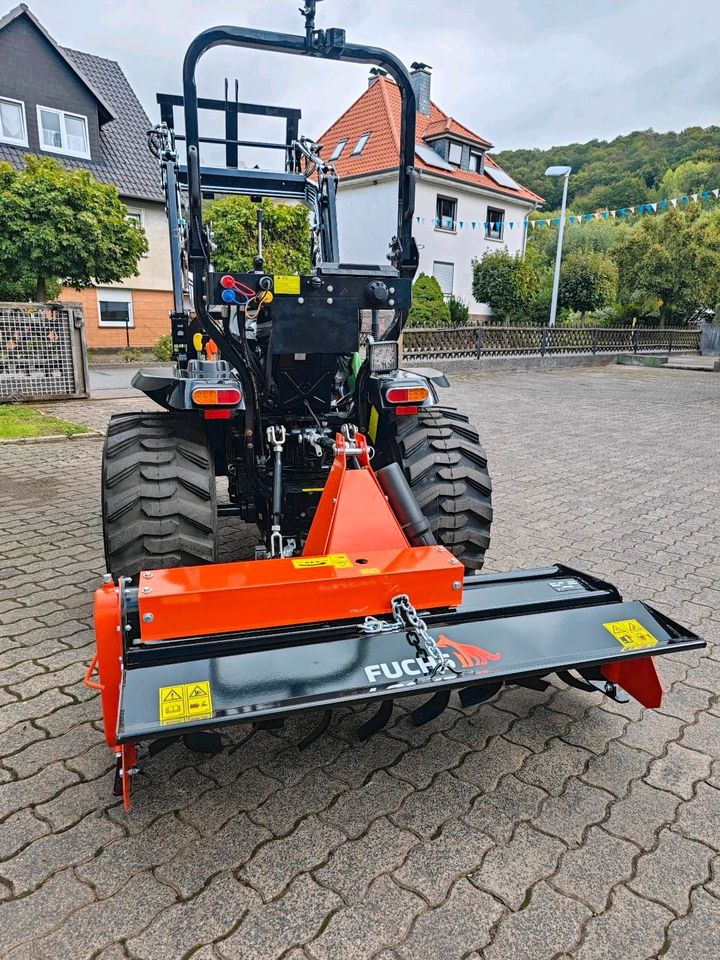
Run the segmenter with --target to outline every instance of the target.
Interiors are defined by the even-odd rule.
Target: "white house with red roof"
[[[447,297],[452,293],[467,303],[474,318],[487,317],[492,311],[472,297],[472,260],[491,250],[506,247],[511,253],[524,252],[528,215],[543,199],[510,178],[488,152],[494,145],[442,111],[430,98],[430,68],[426,64],[413,64],[411,74],[418,105],[415,165],[417,174],[414,234],[420,252],[420,271],[435,276]],[[323,157],[333,162],[339,176],[338,209],[341,261],[358,263],[384,263],[389,241],[396,232],[400,109],[400,92],[394,81],[383,75],[371,76],[367,89],[319,139]]]

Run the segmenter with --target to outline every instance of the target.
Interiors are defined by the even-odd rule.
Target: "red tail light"
[[[234,406],[241,402],[242,396],[240,389],[234,388],[197,388],[192,391],[192,399],[194,403],[200,406]]]
[[[417,403],[424,402],[429,396],[429,390],[425,387],[391,387],[386,391],[385,396],[386,402],[393,404],[398,404]]]

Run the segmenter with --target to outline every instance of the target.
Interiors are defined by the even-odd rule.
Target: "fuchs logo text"
[[[382,679],[393,681],[399,681],[405,676],[416,678],[423,675],[429,675],[435,666],[435,662],[432,658],[427,661],[417,658],[409,658],[401,661],[393,661],[370,665],[365,667],[366,674],[369,682],[374,683]],[[450,652],[448,656],[455,669],[466,669],[474,667],[487,667],[490,661],[499,661],[503,656],[499,653],[492,653],[478,646],[469,644],[461,644],[441,635],[437,644],[440,649],[447,648]]]

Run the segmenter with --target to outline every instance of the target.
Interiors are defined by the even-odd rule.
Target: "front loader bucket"
[[[265,720],[307,710],[328,709],[336,705],[484,687],[493,692],[501,685],[571,671],[577,686],[611,693],[621,686],[648,707],[659,706],[662,691],[650,658],[667,653],[700,648],[705,642],[642,602],[623,602],[614,587],[586,575],[559,566],[546,569],[466,578],[461,606],[424,615],[429,631],[451,662],[441,672],[412,645],[405,631],[390,621],[376,621],[370,632],[363,623],[342,621],[136,645],[129,650],[121,683],[116,742],[121,744],[201,728],[216,728],[233,722]],[[478,689],[470,703],[483,699]]]

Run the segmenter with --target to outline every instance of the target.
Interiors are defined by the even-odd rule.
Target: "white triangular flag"
[[[717,199],[720,194],[720,188],[716,188],[712,190],[712,192],[715,198]]]
[[[675,199],[671,199],[670,202],[673,207],[676,207],[678,202],[677,198],[673,198]]]
[[[696,193],[691,195],[691,198],[693,202],[697,202],[698,198],[698,194]]]
[[[654,213],[655,212],[657,211],[657,202],[656,202],[649,204]]]
[[[615,210],[610,210],[609,213],[611,217],[616,218],[617,211]]]

